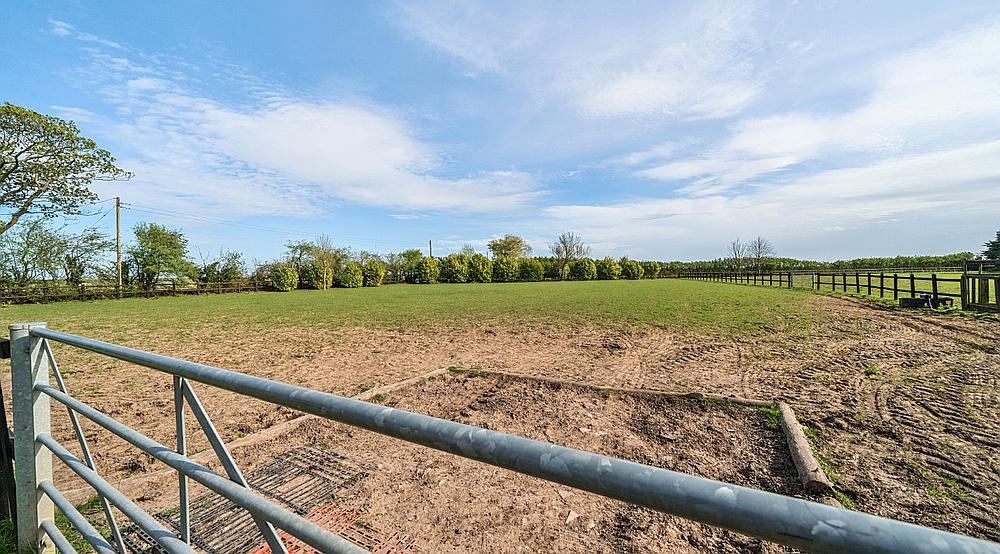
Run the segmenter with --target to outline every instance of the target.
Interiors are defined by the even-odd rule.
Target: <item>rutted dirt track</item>
[[[207,340],[195,331],[182,342],[168,337],[136,336],[126,342],[152,350],[346,395],[450,365],[569,379],[602,385],[684,392],[698,391],[787,401],[803,423],[815,430],[815,447],[835,477],[835,486],[855,503],[858,510],[1000,541],[1000,322],[995,319],[971,319],[881,309],[856,300],[818,296],[809,300],[826,315],[816,324],[802,329],[765,329],[728,338],[680,333],[652,327],[630,329],[579,329],[537,324],[518,327],[497,324],[412,331],[289,331],[262,337],[237,330]],[[72,393],[169,445],[173,439],[172,404],[168,376],[58,347],[57,354]],[[294,417],[295,413],[199,386],[198,392],[228,440]],[[127,446],[88,425],[88,434],[96,445],[98,465],[112,478],[123,478],[148,470],[153,460],[133,455]],[[67,418],[55,416],[55,435],[70,441]],[[197,451],[207,446],[197,434],[190,449]],[[65,472],[57,478],[71,487]]]

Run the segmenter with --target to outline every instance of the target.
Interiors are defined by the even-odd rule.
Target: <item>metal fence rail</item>
[[[217,437],[189,382],[202,383],[536,477],[805,550],[819,552],[863,551],[868,552],[1000,553],[999,544],[627,461],[326,393],[47,329],[44,324],[11,325],[16,433],[19,546],[51,551],[56,538],[51,538],[52,499],[64,510],[65,506],[51,482],[51,452],[89,482],[100,495],[132,519],[170,552],[190,552],[189,537],[172,534],[99,477],[91,460],[81,462],[47,434],[50,398],[105,428],[178,471],[180,478],[191,478],[251,512],[267,538],[271,524],[325,552],[356,552],[362,549],[249,491],[227,451],[216,444]],[[161,445],[67,394],[60,377],[58,389],[48,383],[49,368],[48,341],[58,342],[162,371],[175,377],[175,398],[189,403],[227,470],[227,478],[189,460],[183,453],[183,434],[179,434],[179,451]],[[104,553],[110,545],[94,541],[95,548]],[[277,537],[273,552],[285,551]],[[182,488],[181,513],[188,510]],[[71,521],[78,520],[72,509],[66,514]],[[89,539],[93,529],[81,528]]]

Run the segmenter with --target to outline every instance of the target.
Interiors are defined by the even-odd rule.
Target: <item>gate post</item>
[[[50,400],[48,396],[33,390],[36,384],[49,384],[50,367],[42,347],[42,339],[29,336],[31,328],[46,327],[46,323],[20,323],[9,325],[11,354],[15,468],[18,552],[37,552],[41,554],[53,554],[56,548],[40,526],[43,521],[54,520],[54,509],[52,501],[37,487],[42,481],[52,481],[52,457],[50,451],[34,440],[37,435],[50,433]]]

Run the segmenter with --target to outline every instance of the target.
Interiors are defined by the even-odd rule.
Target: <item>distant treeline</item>
[[[914,268],[962,267],[965,262],[977,258],[972,252],[960,252],[952,254],[932,256],[905,256],[862,258],[826,262],[791,258],[771,257],[762,260],[760,271],[833,270],[847,270],[897,268]],[[684,262],[665,262],[661,264],[664,271],[672,273],[719,271],[757,271],[745,260],[735,260],[731,258],[720,258],[716,260]]]

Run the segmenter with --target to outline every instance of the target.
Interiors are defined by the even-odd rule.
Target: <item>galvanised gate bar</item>
[[[186,487],[190,478],[249,512],[274,553],[286,551],[276,527],[323,552],[365,552],[359,547],[251,491],[195,393],[192,382],[212,386],[568,486],[812,552],[959,553],[1000,553],[1000,544],[645,465],[410,412],[51,330],[43,322],[10,325],[15,444],[18,541],[20,550],[75,552],[53,522],[54,508],[58,508],[100,554],[126,551],[112,506],[171,553],[195,552],[190,544],[190,509]],[[69,395],[49,345],[50,340],[162,371],[172,376],[177,424],[177,447],[164,446]],[[180,497],[180,533],[172,532],[103,479],[98,473],[77,417],[84,416],[177,471]],[[108,542],[51,483],[53,456],[87,482],[99,495],[113,540]],[[186,457],[183,406],[187,402],[226,471],[225,477]],[[50,436],[51,399],[66,407],[83,457],[78,457]]]

